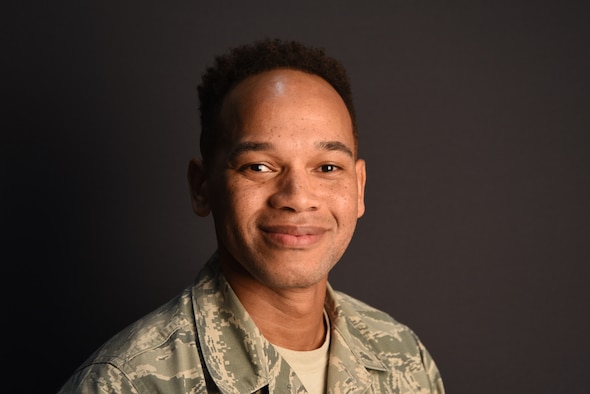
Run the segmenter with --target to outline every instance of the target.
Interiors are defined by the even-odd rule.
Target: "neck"
[[[317,349],[324,343],[326,328],[324,322],[323,311],[326,292],[327,277],[315,285],[304,288],[272,288],[263,284],[246,272],[238,273],[233,270],[223,270],[226,278],[242,304],[267,340],[273,344],[287,349],[303,351]]]

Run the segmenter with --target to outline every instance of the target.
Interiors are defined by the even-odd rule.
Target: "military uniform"
[[[296,374],[262,335],[219,270],[217,255],[213,256],[201,271],[195,283],[169,302],[125,329],[108,341],[80,366],[62,388],[59,393],[300,393],[307,392]],[[328,285],[325,308],[331,321],[331,335],[327,393],[444,393],[442,382],[436,366],[428,352],[411,330],[395,321],[390,316],[344,294],[335,291]]]

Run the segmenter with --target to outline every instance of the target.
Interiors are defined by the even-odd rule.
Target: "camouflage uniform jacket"
[[[60,393],[256,393],[307,393],[294,371],[262,335],[220,272],[215,255],[201,271],[194,285],[188,288],[177,297],[120,332],[94,353],[72,376],[61,389]],[[420,341],[407,327],[398,323],[386,314],[328,287],[325,307],[331,321],[331,338],[328,373],[328,393],[445,393],[437,367]]]

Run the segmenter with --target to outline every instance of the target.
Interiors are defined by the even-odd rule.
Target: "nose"
[[[270,203],[273,208],[301,212],[315,210],[319,208],[318,189],[318,185],[313,180],[312,175],[303,170],[290,170],[286,171],[277,178],[276,190],[270,198]]]

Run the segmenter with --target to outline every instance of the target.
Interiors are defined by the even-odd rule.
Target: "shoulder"
[[[415,336],[408,326],[397,321],[389,314],[368,304],[342,292],[331,290],[335,303],[337,312],[341,317],[345,317],[348,324],[354,328],[367,339],[372,341],[383,336],[409,340],[413,343]]]
[[[182,341],[194,341],[194,316],[192,309],[191,291],[188,287],[183,292],[155,310],[138,320],[121,331],[104,344],[94,355],[94,360],[116,359],[116,363],[129,363],[138,358],[143,358],[156,352],[173,338],[182,337]]]
[[[407,383],[409,387],[414,387],[413,392],[444,393],[440,374],[431,356],[417,335],[407,326],[399,322],[386,312],[373,307],[346,294],[329,289],[329,293],[333,301],[334,329],[338,331],[341,338],[353,352],[358,355],[358,359],[379,359],[378,363],[371,364],[367,362],[365,366],[378,368],[379,363],[386,370],[390,371]]]
[[[67,383],[63,392],[102,392],[97,387],[104,386],[121,393],[152,392],[156,389],[167,391],[180,382],[189,379],[194,387],[204,384],[203,373],[199,359],[192,303],[191,289],[187,288],[179,295],[113,336],[82,364]]]

